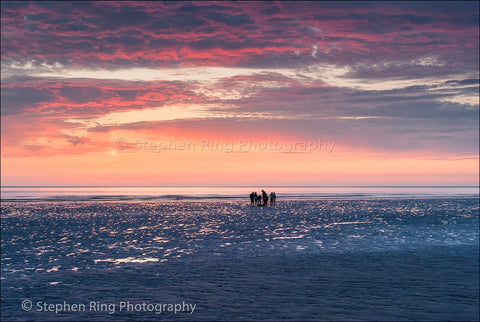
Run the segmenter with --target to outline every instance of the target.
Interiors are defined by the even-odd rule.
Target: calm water
[[[270,192],[274,190],[279,198],[288,199],[348,198],[389,198],[458,196],[479,196],[479,187],[2,187],[1,198],[6,201],[17,200],[135,200],[174,200],[197,199],[242,199],[248,196],[251,191],[260,192],[263,188]]]
[[[159,194],[168,200],[128,200],[92,201],[93,194],[87,193],[88,201],[65,200],[69,201],[32,201],[2,202],[1,269],[1,320],[309,320],[479,320],[479,210],[478,195],[461,196],[453,194],[406,197],[370,193],[367,198],[357,191],[349,192],[342,199],[340,191],[321,192],[317,199],[304,196],[278,199],[276,207],[251,207],[247,201],[230,198],[189,200],[184,191]],[[60,196],[56,191],[47,196],[28,195],[32,200]],[[95,198],[108,194],[95,192]],[[180,200],[171,200],[172,196],[182,196]],[[276,188],[277,196],[286,193]]]

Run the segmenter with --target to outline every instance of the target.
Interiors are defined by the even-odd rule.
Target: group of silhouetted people
[[[270,199],[269,197],[267,193],[262,189],[262,193],[261,194],[257,194],[257,192],[253,192],[250,194],[251,206],[268,206],[268,204],[269,198],[270,200],[270,206],[274,206],[276,202],[276,195],[275,191],[270,193]]]

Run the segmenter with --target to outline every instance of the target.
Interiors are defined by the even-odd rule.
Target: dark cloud
[[[215,12],[210,12],[205,14],[205,17],[210,20],[212,20],[216,22],[221,22],[226,24],[227,25],[232,26],[236,26],[254,23],[255,21],[250,18],[247,14],[243,14],[233,15]]]
[[[29,3],[25,1],[3,1],[1,5],[3,10],[4,9],[23,9],[29,6]],[[2,17],[3,19],[3,13],[4,13],[2,9]]]
[[[16,114],[28,109],[32,109],[41,104],[52,100],[55,98],[55,94],[51,91],[47,90],[30,87],[22,87],[18,88],[2,88],[1,95],[1,107],[2,116],[11,115]]]
[[[231,7],[221,5],[213,4],[205,5],[200,2],[201,5],[196,5],[195,3],[191,2],[184,2],[181,7],[179,7],[178,11],[182,12],[191,13],[204,13],[210,11],[226,11],[234,9]]]
[[[63,87],[59,89],[59,94],[63,97],[74,103],[83,103],[91,101],[99,100],[101,98],[106,98],[106,92],[99,88],[93,87],[72,87]]]
[[[101,13],[102,18],[101,23],[103,27],[109,30],[114,30],[120,27],[133,26],[137,26],[141,24],[146,21],[151,21],[155,19],[155,18],[145,12],[138,10],[127,5],[123,5],[119,10],[113,10],[110,8],[103,9]]]
[[[136,65],[141,62],[151,65],[201,64],[227,66],[275,67],[299,65],[298,57],[290,53],[299,48],[307,48],[315,44],[327,46],[331,49],[320,48],[315,61],[346,63],[369,62],[398,57],[415,57],[433,52],[449,60],[457,58],[456,68],[467,68],[468,64],[478,60],[478,28],[470,23],[478,21],[477,4],[461,4],[460,8],[436,3],[432,10],[424,10],[428,5],[391,3],[323,3],[301,2],[293,4],[287,2],[271,3],[264,2],[239,4],[235,3],[167,2],[63,2],[34,2],[22,9],[7,4],[2,12],[2,59],[13,58],[18,61],[28,58],[49,62],[69,60],[78,66],[112,66],[123,59],[122,53],[130,53],[121,67]],[[178,57],[181,61],[164,62],[164,52],[167,47],[177,51],[189,46],[193,50]],[[198,58],[194,50],[207,51],[222,48],[222,55]],[[314,61],[306,56],[307,64]],[[248,48],[249,52],[236,53]],[[134,52],[135,62],[130,61]],[[455,29],[461,29],[461,33],[455,33]]]
[[[103,39],[104,40],[108,43],[113,44],[120,44],[124,46],[126,47],[124,48],[135,48],[135,46],[138,46],[145,43],[143,39],[132,36],[123,36],[119,37],[113,36],[108,36]]]
[[[153,32],[160,31],[167,29],[182,31],[186,31],[191,30],[195,28],[202,27],[209,24],[204,19],[191,15],[181,13],[181,14],[172,15],[168,14],[159,16],[158,19],[155,19],[150,23],[148,28]]]
[[[446,84],[450,84],[467,85],[473,85],[478,84],[480,83],[480,79],[467,79],[463,80],[450,80],[445,82]]]
[[[463,121],[473,126],[478,123],[478,111],[471,106],[458,103],[454,103],[456,96],[464,94],[475,95],[479,90],[475,88],[460,88],[453,87],[446,91],[435,86],[420,85],[390,90],[357,90],[327,86],[305,86],[281,77],[266,74],[261,76],[251,77],[237,80],[233,79],[225,80],[222,86],[228,88],[232,86],[242,88],[247,97],[228,101],[228,106],[236,106],[228,110],[233,113],[242,113],[256,111],[293,119],[298,118],[306,119],[311,118],[317,119],[343,117],[372,117],[396,119],[407,124],[412,120],[425,120],[432,119],[448,121],[455,120]],[[289,84],[289,86],[276,89],[268,88],[262,89],[261,82],[275,80],[282,84]],[[221,104],[216,112],[222,112]],[[247,94],[252,92],[258,92],[253,96]]]
[[[191,48],[202,50],[206,50],[214,48],[219,48],[229,50],[236,50],[244,48],[250,48],[254,47],[255,48],[259,46],[260,42],[253,39],[239,39],[228,41],[220,39],[216,37],[212,37],[188,43]],[[263,43],[264,46],[268,45],[267,43]]]
[[[70,31],[84,31],[89,29],[90,28],[86,25],[82,23],[73,23],[65,26],[65,30]]]
[[[135,100],[137,96],[141,95],[142,93],[141,91],[137,90],[116,90],[116,93],[122,98],[126,100]]]
[[[192,102],[198,101],[197,95],[189,89],[189,85],[173,82],[136,82],[112,80],[98,80],[84,79],[62,80],[51,78],[43,78],[23,76],[9,77],[3,81],[4,85],[2,89],[2,115],[20,115],[29,116],[46,114],[59,117],[76,117],[88,115],[99,116],[118,111],[134,110],[161,106],[168,102],[170,104]]]
[[[266,15],[272,15],[277,13],[281,13],[282,12],[281,9],[276,6],[269,6],[267,7],[263,7],[261,10],[262,13]]]
[[[48,19],[50,16],[49,14],[43,13],[41,14],[28,14],[24,15],[24,19],[29,22],[31,21],[35,22],[36,21],[40,21]]]
[[[148,44],[151,48],[156,49],[160,49],[174,46],[179,43],[176,40],[172,39],[158,38],[154,38],[156,39],[152,39],[148,40]]]

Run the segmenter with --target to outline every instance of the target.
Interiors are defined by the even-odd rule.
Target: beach
[[[478,198],[474,196],[420,198],[360,198],[280,199],[275,207],[251,207],[248,200],[237,200],[233,198],[198,200],[29,201],[2,203],[2,320],[299,320],[476,320],[479,313],[479,235]]]

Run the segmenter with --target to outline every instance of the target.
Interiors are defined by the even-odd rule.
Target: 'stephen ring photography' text
[[[151,303],[145,302],[137,303],[133,303],[129,301],[120,301],[117,303],[103,303],[99,301],[89,301],[86,303],[70,303],[66,301],[55,303],[51,303],[43,301],[34,301],[27,299],[21,303],[21,308],[25,311],[40,312],[48,312],[57,314],[62,313],[91,312],[103,312],[111,315],[131,312],[144,313],[150,313],[158,315],[163,314],[193,314],[196,308],[196,304],[188,303],[184,301],[180,303]]]
[[[125,138],[117,138],[114,142],[115,147],[121,150],[128,149],[139,152],[144,151],[161,153],[163,151],[186,151],[190,152],[201,151],[222,152],[226,153],[241,152],[269,152],[292,153],[301,153],[324,152],[330,153],[334,150],[336,143],[326,140],[319,139],[311,141],[293,141],[289,142],[271,141],[255,141],[249,140],[227,141],[217,141],[206,139],[202,139],[199,144],[191,141],[171,141],[170,139],[163,141],[156,141],[140,139],[129,140]]]

